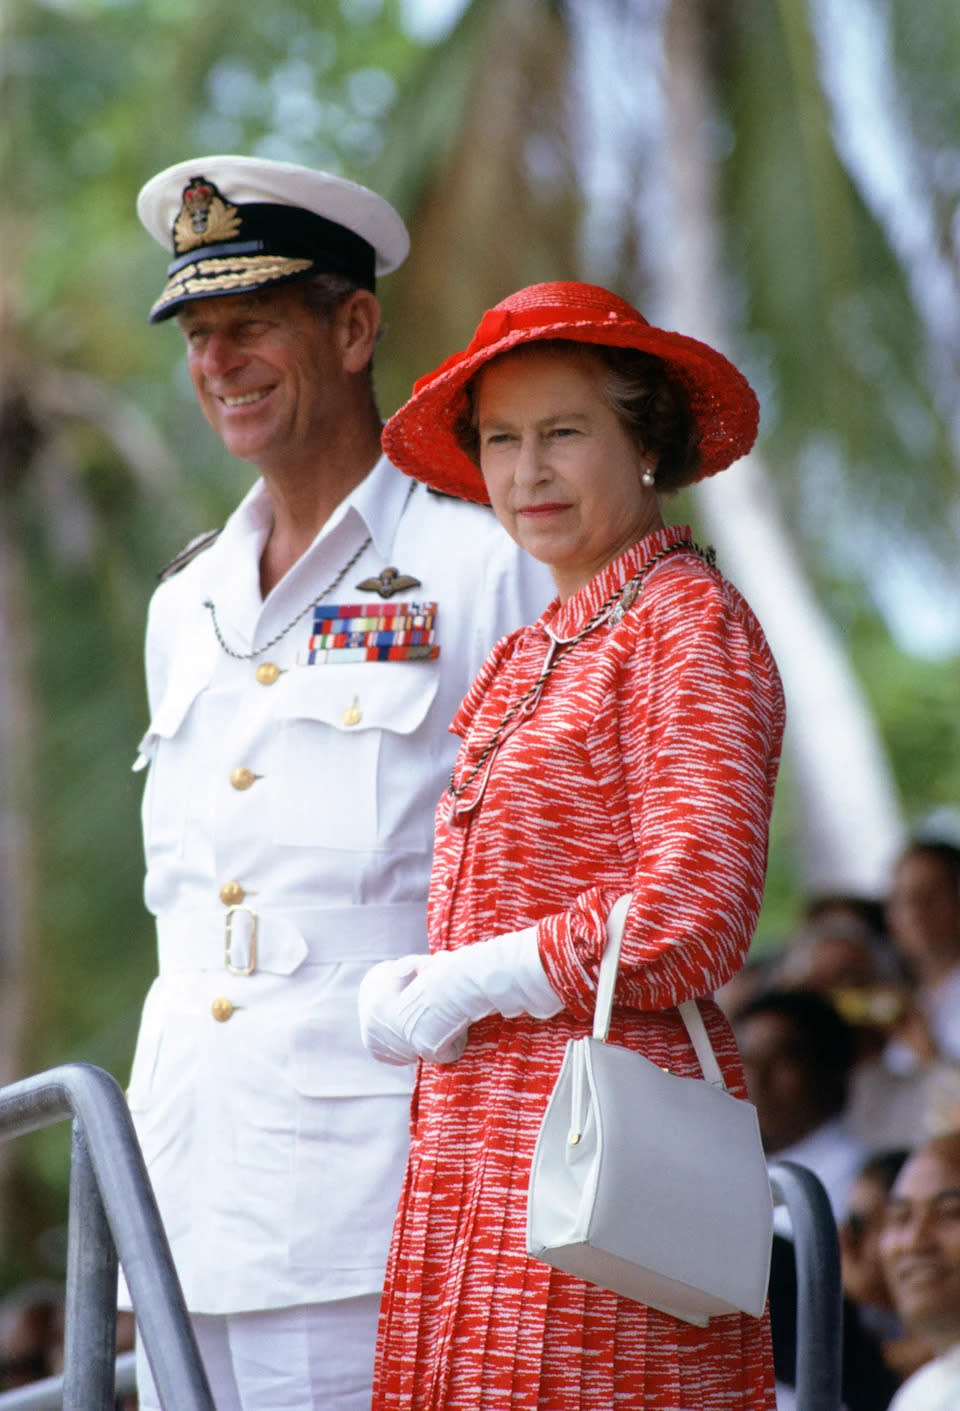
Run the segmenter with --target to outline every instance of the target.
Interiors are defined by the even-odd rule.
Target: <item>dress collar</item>
[[[603,605],[658,554],[673,545],[693,538],[689,526],[679,525],[664,527],[644,537],[604,567],[595,577],[563,603],[555,598],[548,606],[537,624],[549,636],[559,642],[567,641],[576,635]],[[617,605],[614,601],[610,606],[611,614]]]

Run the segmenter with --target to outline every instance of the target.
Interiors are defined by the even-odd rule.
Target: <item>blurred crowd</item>
[[[798,1162],[815,1172],[827,1192],[839,1232],[844,1298],[844,1402],[850,1411],[930,1411],[960,1406],[960,848],[946,841],[911,842],[893,866],[885,901],[838,895],[813,898],[795,936],[775,955],[749,963],[718,997],[734,1026],[768,1158]],[[786,1408],[794,1378],[795,1310],[789,1219],[779,1210],[772,1280],[775,1362]]]
[[[15,1390],[62,1374],[64,1369],[65,1323],[65,1299],[63,1283],[50,1279],[38,1279],[21,1285],[0,1302],[0,1393]],[[117,1317],[116,1340],[117,1353],[133,1351],[136,1324],[131,1313],[120,1311]],[[137,1401],[135,1395],[117,1395],[113,1411],[136,1411]]]
[[[848,1411],[935,1411],[960,1405],[960,848],[947,841],[912,842],[894,864],[885,901],[840,895],[813,898],[797,932],[779,952],[749,963],[717,997],[735,1027],[768,1158],[799,1162],[814,1171],[826,1190],[838,1226],[844,1298],[844,1402]],[[63,1313],[60,1289],[34,1286],[12,1294],[0,1308],[0,1391],[55,1373],[62,1368]],[[776,1369],[783,1408],[791,1407],[796,1361],[795,1275],[789,1220],[779,1210],[771,1285]],[[132,1327],[122,1327],[121,1346],[132,1345]]]

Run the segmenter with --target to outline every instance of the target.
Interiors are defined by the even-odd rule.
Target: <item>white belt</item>
[[[292,974],[301,964],[371,963],[426,949],[426,903],[409,903],[335,908],[309,908],[262,912],[248,906],[197,908],[157,916],[159,972],[225,970],[236,975],[248,975],[260,970],[282,975]]]

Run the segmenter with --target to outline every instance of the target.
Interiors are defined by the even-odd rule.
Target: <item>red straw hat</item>
[[[384,429],[383,448],[391,461],[408,474],[440,492],[488,504],[487,492],[479,469],[458,445],[454,427],[467,411],[466,385],[478,370],[494,358],[524,343],[552,339],[635,349],[657,355],[686,390],[699,434],[699,479],[722,470],[749,451],[756,437],[759,413],[757,399],[748,382],[728,359],[701,341],[651,326],[631,305],[601,287],[577,282],[551,282],[530,286],[513,294],[485,313],[469,345],[416,382],[410,400],[388,420]]]

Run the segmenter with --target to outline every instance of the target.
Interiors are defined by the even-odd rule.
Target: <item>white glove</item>
[[[425,957],[413,956],[375,966],[362,982],[360,996],[362,1036],[371,1054],[393,1063],[409,1062],[415,1055],[439,1063],[455,1062],[464,1050],[468,1025],[495,1012],[511,1018],[526,1013],[538,1018],[550,1018],[564,1007],[549,981],[539,958],[536,926],[451,951],[441,951]]]
[[[370,1054],[378,1061],[400,1066],[416,1062],[419,1055],[390,1020],[396,999],[417,975],[418,968],[428,960],[427,954],[411,954],[404,957],[375,964],[365,975],[358,990],[358,1008],[362,1041]]]

